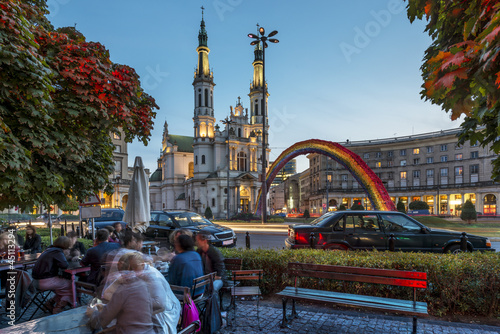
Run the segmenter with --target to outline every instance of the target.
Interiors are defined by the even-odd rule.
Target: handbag
[[[205,312],[203,313],[202,330],[202,334],[213,334],[217,332],[221,329],[222,325],[222,318],[220,310],[218,297],[217,293],[212,293],[210,297],[206,302]]]
[[[195,321],[199,321],[200,319],[198,310],[195,304],[189,295],[185,295],[185,302],[183,306],[182,313],[182,329],[186,328],[188,326],[193,322]],[[197,328],[196,332],[200,331],[201,328]]]

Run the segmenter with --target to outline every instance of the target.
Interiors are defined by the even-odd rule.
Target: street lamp
[[[230,216],[230,211],[229,213],[230,203],[230,192],[229,188],[230,174],[230,163],[229,134],[229,125],[233,124],[235,122],[226,117],[225,119],[221,121],[226,127],[227,137],[226,135],[227,141],[227,211],[227,219],[229,222]]]
[[[329,188],[332,181],[332,175],[328,174],[327,173],[326,184],[326,211],[323,213],[327,213],[329,209]]]
[[[263,128],[262,137],[262,174],[261,179],[262,183],[261,190],[261,206],[262,224],[266,223],[266,197],[267,199],[266,170],[267,165],[266,156],[266,117],[267,113],[266,108],[267,90],[265,78],[265,50],[268,46],[267,41],[274,43],[279,43],[279,39],[269,38],[274,36],[278,33],[276,30],[272,31],[268,36],[265,36],[265,31],[264,27],[260,27],[259,32],[260,36],[251,33],[247,36],[254,39],[249,45],[256,45],[262,43],[262,86],[263,95],[262,100],[262,112],[263,116],[262,123]]]

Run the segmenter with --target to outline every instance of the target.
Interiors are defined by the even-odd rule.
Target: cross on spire
[[[241,103],[240,104],[240,99],[241,99],[239,95],[238,98],[238,103],[236,104],[240,105]]]
[[[204,9],[206,9],[202,6],[201,5],[202,13],[202,18],[203,20]]]

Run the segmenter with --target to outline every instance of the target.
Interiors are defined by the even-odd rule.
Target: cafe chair
[[[257,297],[257,318],[259,329],[260,331],[259,303],[261,296],[260,284],[262,280],[263,274],[263,269],[255,269],[253,270],[237,270],[233,271],[232,275],[233,279],[233,285],[231,289],[231,301],[234,312],[233,320],[236,324],[236,299],[243,297]],[[243,283],[243,281],[249,282],[243,285]],[[241,285],[236,284],[239,282],[242,283]]]
[[[201,317],[205,310],[206,302],[211,296],[212,292],[214,278],[216,273],[216,272],[201,276],[197,278],[193,279],[191,290],[191,296],[194,302],[198,308]],[[195,296],[196,290],[204,286],[204,291],[202,294]]]
[[[178,334],[191,334],[196,332],[201,326],[200,321],[198,320],[193,322],[190,325],[180,331],[178,331]]]
[[[33,279],[28,289],[24,293],[30,295],[26,296],[23,296],[23,299],[28,298],[30,299],[26,306],[23,309],[19,316],[17,317],[16,321],[19,321],[25,314],[29,310],[33,310],[32,314],[28,320],[32,320],[35,314],[41,309],[44,313],[52,313],[43,305],[48,299],[53,290],[40,290],[38,283],[38,280]],[[37,307],[33,309],[32,305]]]
[[[231,288],[235,285],[234,284],[238,285],[239,283],[240,282],[235,282],[231,279],[232,277],[232,272],[236,270],[242,270],[242,259],[240,258],[225,258],[224,261],[226,272],[226,276],[230,279],[226,280],[225,284],[219,291],[219,297],[221,309],[223,312],[225,309],[223,305],[223,296],[224,292],[231,292]]]

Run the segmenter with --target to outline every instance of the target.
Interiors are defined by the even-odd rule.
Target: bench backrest
[[[288,275],[294,277],[308,277],[358,282],[382,284],[398,286],[403,286],[417,288],[427,288],[427,274],[424,272],[406,271],[386,269],[380,269],[356,267],[311,264],[301,263],[288,263]],[[295,287],[298,281],[295,280]]]

